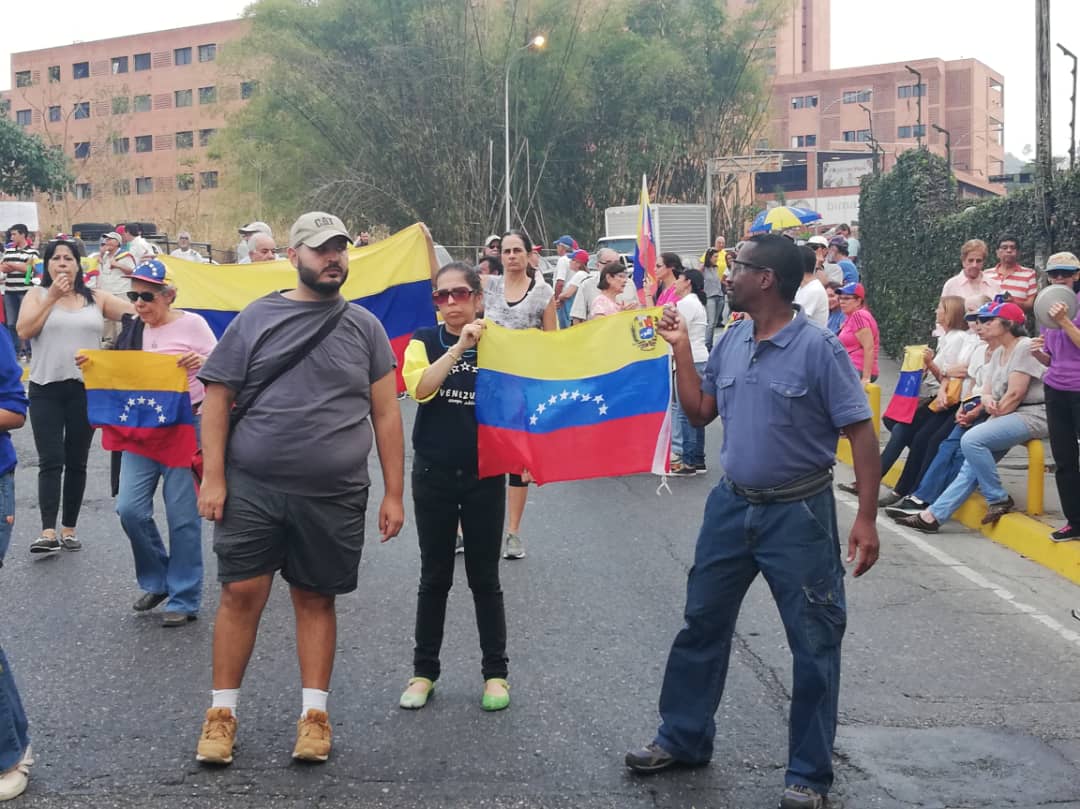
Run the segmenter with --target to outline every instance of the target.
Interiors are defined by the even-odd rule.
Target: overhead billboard
[[[872,174],[874,169],[874,156],[852,156],[842,153],[819,153],[818,157],[819,177],[818,187],[824,189],[847,188],[859,187],[863,176]]]

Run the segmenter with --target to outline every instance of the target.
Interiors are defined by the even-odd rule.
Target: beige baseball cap
[[[1046,263],[1046,270],[1066,270],[1075,271],[1080,270],[1080,262],[1074,254],[1070,252],[1059,252],[1050,256]]]
[[[333,237],[342,236],[351,243],[351,238],[342,221],[334,215],[324,212],[309,212],[300,216],[292,226],[290,232],[289,245],[294,248],[302,244],[312,248],[320,247]]]

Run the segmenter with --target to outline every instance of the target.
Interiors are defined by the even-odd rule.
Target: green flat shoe
[[[497,678],[492,678],[485,681],[485,691],[482,698],[482,706],[483,710],[491,712],[499,711],[508,707],[510,703],[509,686],[505,679]],[[504,693],[498,694],[489,694],[486,687],[490,684],[496,684],[502,687]]]
[[[414,692],[407,689],[401,696],[399,702],[399,707],[409,710],[417,710],[423,708],[434,691],[434,682],[428,678],[420,677],[412,677],[408,682],[408,686],[410,687],[417,683],[424,683],[427,687],[425,691],[421,693]]]

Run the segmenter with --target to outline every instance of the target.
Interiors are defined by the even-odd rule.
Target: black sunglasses
[[[738,260],[733,260],[730,262],[733,269],[736,269],[736,272],[744,270],[765,271],[771,271],[771,268],[751,263]]]
[[[459,300],[464,301],[474,294],[474,290],[468,287],[455,287],[455,288],[443,290],[437,290],[433,292],[433,300],[438,305],[444,305],[452,300],[457,301]]]
[[[1046,274],[1051,277],[1063,277],[1075,274],[1080,270],[1080,268],[1074,269],[1055,268],[1046,270]]]
[[[140,300],[147,303],[152,303],[155,297],[161,293],[155,292],[142,292],[128,291],[126,294],[129,301],[134,303]]]

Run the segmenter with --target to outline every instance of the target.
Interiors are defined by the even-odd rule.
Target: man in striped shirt
[[[9,241],[0,261],[0,269],[3,273],[4,305],[5,321],[17,354],[21,356],[27,353],[16,332],[16,325],[22,302],[29,287],[28,278],[32,277],[34,263],[38,260],[38,251],[30,244],[28,228],[25,224],[13,224],[9,231]]]
[[[1003,293],[1008,293],[1008,300],[1019,305],[1027,313],[1031,312],[1038,289],[1037,275],[1035,270],[1021,266],[1018,262],[1019,246],[1018,239],[1012,235],[1004,235],[999,238],[997,252],[998,264],[986,272],[990,280],[997,282]]]

